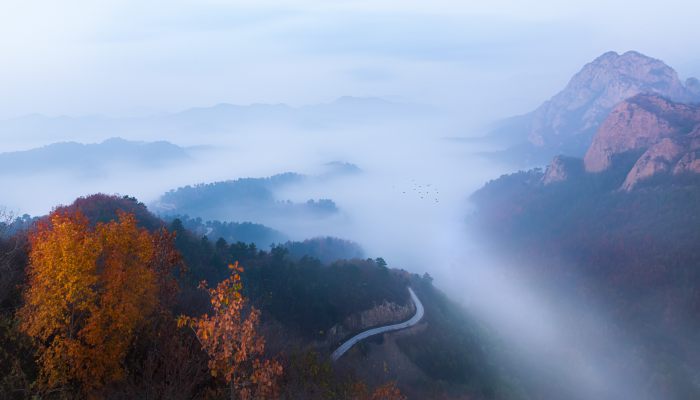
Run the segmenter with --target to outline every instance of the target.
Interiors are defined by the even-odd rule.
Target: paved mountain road
[[[379,334],[404,329],[415,325],[424,317],[424,307],[412,289],[409,286],[408,290],[416,308],[416,312],[414,316],[405,322],[373,328],[362,332],[356,335],[339,346],[331,355],[331,359],[335,361],[338,359],[354,345],[364,339]]]

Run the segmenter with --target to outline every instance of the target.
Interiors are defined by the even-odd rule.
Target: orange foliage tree
[[[406,397],[401,392],[393,380],[375,388],[373,392],[369,394],[367,385],[363,381],[358,381],[353,384],[351,388],[351,398],[358,400],[406,400]]]
[[[234,399],[238,396],[244,400],[253,398],[257,399],[272,398],[277,394],[277,378],[283,373],[281,364],[275,360],[262,359],[265,346],[264,338],[256,332],[261,312],[252,306],[245,317],[246,301],[241,292],[242,287],[240,273],[244,270],[236,263],[228,267],[232,270],[232,275],[212,289],[208,289],[213,313],[196,318],[181,317],[178,323],[182,326],[188,325],[193,329],[203,348],[209,356],[209,368],[212,376],[223,378],[229,386],[230,398]],[[206,281],[201,286],[206,288]]]
[[[78,384],[86,394],[125,377],[123,363],[131,343],[151,313],[159,306],[159,275],[154,258],[163,252],[156,247],[164,239],[137,227],[135,216],[120,212],[119,220],[91,227],[87,219],[79,212],[53,212],[48,219],[39,223],[35,231],[30,234],[30,264],[28,270],[28,287],[25,292],[23,307],[19,310],[20,328],[38,341],[41,382],[46,389]]]
[[[406,400],[406,398],[397,387],[395,382],[389,382],[380,386],[375,389],[370,398],[372,400]]]

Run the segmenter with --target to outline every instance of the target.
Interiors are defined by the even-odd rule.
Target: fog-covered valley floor
[[[249,219],[217,217],[224,221],[261,223],[282,232],[293,241],[328,235],[358,242],[369,257],[383,257],[390,266],[421,274],[428,273],[435,279],[435,285],[449,294],[507,343],[503,362],[516,362],[531,374],[531,385],[544,387],[552,392],[605,397],[634,393],[635,372],[622,371],[620,365],[629,366],[622,337],[598,331],[607,324],[602,311],[570,294],[542,290],[550,283],[546,277],[537,278],[518,276],[519,266],[495,253],[481,241],[481,233],[468,222],[472,209],[469,196],[488,181],[517,168],[482,155],[495,147],[477,139],[483,132],[470,132],[441,113],[423,117],[404,115],[334,123],[310,128],[292,124],[271,126],[265,124],[235,125],[213,133],[179,132],[173,135],[156,133],[149,137],[122,135],[128,140],[164,140],[184,150],[184,155],[145,165],[142,160],[87,161],[83,166],[77,156],[60,169],[50,165],[33,172],[19,171],[0,174],[0,186],[14,188],[2,198],[15,214],[43,215],[59,204],[68,204],[79,196],[102,193],[134,196],[157,212],[161,194],[183,186],[253,177],[260,178],[287,172],[303,174],[305,179],[275,187],[274,194],[276,201],[302,203],[310,199],[332,199],[339,211],[329,215],[292,218],[261,214]],[[85,143],[100,143],[109,138],[84,134]],[[551,389],[551,380],[564,382]],[[607,377],[621,375],[613,384]],[[235,204],[240,199],[221,199]]]
[[[224,282],[238,273],[225,267],[238,256],[250,263],[246,296],[262,310],[271,348],[279,355],[296,345],[326,354],[343,338],[410,312],[408,284],[426,305],[423,322],[392,337],[368,339],[349,353],[348,364],[328,364],[328,381],[342,390],[346,371],[360,371],[369,385],[383,384],[398,367],[393,379],[414,398],[525,399],[700,399],[700,251],[700,59],[697,54],[699,3],[688,0],[650,1],[595,0],[574,2],[497,0],[490,2],[364,0],[324,1],[107,1],[98,5],[82,0],[53,4],[31,1],[9,3],[0,10],[0,237],[0,341],[15,353],[0,351],[0,373],[13,356],[13,379],[0,379],[0,387],[38,396],[40,364],[22,346],[42,352],[18,326],[39,312],[15,312],[28,303],[27,287],[35,282],[32,229],[54,229],[36,222],[43,216],[71,212],[84,234],[105,245],[101,222],[118,219],[115,208],[126,206],[151,234],[164,225],[177,234],[160,240],[181,256],[193,267],[186,279],[174,269],[168,277],[184,284],[181,298],[169,305],[168,333],[177,313],[191,317],[212,311],[196,282]],[[148,347],[160,341],[126,343],[118,366],[130,361],[136,388]],[[226,389],[227,382],[201,368],[204,378],[192,373],[192,394]],[[308,376],[289,374],[288,392],[301,398]],[[92,386],[74,383],[69,389],[104,398]],[[364,312],[394,314],[359,326]],[[127,386],[116,367],[111,384]],[[103,279],[98,256],[89,269]],[[204,354],[187,331],[195,353]],[[47,261],[46,277],[57,270]],[[154,385],[179,380],[156,378]],[[60,289],[53,299],[68,298]]]

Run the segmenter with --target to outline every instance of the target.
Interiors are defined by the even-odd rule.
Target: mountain
[[[160,215],[169,216],[177,216],[184,215],[206,219],[225,221],[251,221],[275,226],[275,222],[295,220],[300,222],[327,217],[337,214],[338,210],[334,202],[329,199],[309,200],[305,202],[297,203],[287,200],[277,199],[276,192],[288,186],[302,183],[309,177],[289,172],[265,178],[247,178],[181,187],[165,193],[152,205],[152,209]]]
[[[561,153],[571,156],[581,156],[590,144],[595,132],[608,115],[619,103],[640,93],[652,93],[680,102],[691,102],[700,100],[700,83],[693,77],[681,82],[676,71],[661,61],[633,51],[629,51],[623,54],[612,52],[605,53],[586,65],[573,77],[564,89],[530,113],[504,121],[494,130],[493,135],[508,140],[521,154],[521,158],[527,158],[532,162],[550,158],[555,154]],[[515,150],[512,155],[517,157]]]
[[[698,398],[700,391],[696,380],[685,372],[700,368],[700,360],[695,333],[700,327],[697,317],[700,303],[700,254],[697,250],[700,232],[700,106],[680,103],[656,94],[642,93],[619,103],[600,125],[584,158],[556,156],[545,171],[539,168],[503,176],[488,183],[471,197],[477,211],[470,217],[483,237],[491,242],[500,254],[506,254],[530,276],[544,276],[566,290],[567,298],[584,302],[591,298],[605,304],[611,320],[611,327],[622,332],[635,332],[632,350],[644,364],[643,380],[650,385],[641,389],[652,398]],[[535,260],[532,265],[523,265],[522,260]]]
[[[700,147],[700,106],[688,105],[674,102],[657,95],[640,94],[619,104],[602,124],[584,158],[584,165],[587,172],[601,172],[611,167],[614,158],[631,153],[641,153],[622,185],[623,189],[630,190],[641,181],[666,173],[677,175],[689,173],[700,173],[700,162],[698,158]]]
[[[255,124],[284,123],[308,125],[313,124],[356,124],[386,118],[402,117],[408,115],[426,114],[430,111],[425,107],[416,105],[394,102],[374,97],[363,97],[343,96],[331,102],[298,107],[294,107],[284,104],[262,104],[240,105],[221,103],[210,107],[192,108],[178,113],[160,116],[154,119],[160,119],[164,122],[172,122],[199,130],[219,129],[234,125]]]
[[[236,222],[204,221],[200,218],[190,218],[186,216],[174,216],[166,218],[166,221],[172,224],[177,218],[185,229],[197,235],[204,237],[214,242],[218,240],[222,239],[229,243],[251,243],[258,247],[263,249],[268,247],[273,244],[285,242],[289,239],[280,232],[261,224],[257,224],[248,222]]]
[[[559,156],[555,157],[546,169],[542,182],[546,185],[566,180],[572,175],[579,175],[584,172],[590,174],[602,173],[612,169],[614,174],[624,173],[625,178],[619,188],[629,192],[641,183],[672,177],[700,174],[700,106],[678,103],[654,94],[639,94],[619,104],[602,123],[583,159]]]
[[[0,174],[29,174],[39,172],[69,171],[83,175],[99,176],[110,168],[116,167],[147,168],[161,167],[188,159],[189,157],[186,149],[165,141],[147,142],[128,141],[120,138],[111,138],[100,143],[86,144],[71,142],[55,143],[42,147],[24,151],[0,153]]]
[[[50,117],[38,114],[34,114],[0,121],[0,138],[6,146],[22,147],[27,143],[41,144],[67,140],[95,141],[111,136],[154,140],[163,138],[185,143],[199,144],[241,131],[247,131],[253,128],[283,127],[287,130],[294,129],[325,129],[340,126],[353,126],[384,121],[415,118],[428,116],[435,111],[426,106],[390,101],[374,97],[354,97],[346,96],[327,103],[295,107],[284,104],[261,104],[239,105],[222,103],[211,106],[190,108],[177,112],[128,117],[108,117],[99,115]]]
[[[365,257],[365,253],[360,245],[354,242],[333,237],[319,237],[297,242],[287,241],[283,246],[289,251],[289,256],[295,259],[300,259],[305,256],[310,256],[315,258],[326,264],[329,264],[338,260],[347,259],[361,259]]]
[[[326,170],[324,175],[328,177],[334,177],[338,176],[347,175],[358,174],[362,172],[362,169],[355,164],[341,161],[334,161],[323,164]]]

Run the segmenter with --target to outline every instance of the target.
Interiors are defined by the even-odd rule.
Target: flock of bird
[[[429,200],[435,203],[439,203],[439,191],[430,184],[420,184],[416,183],[416,181],[412,179],[410,189],[404,190],[403,189],[401,193],[404,195],[409,195],[414,194],[424,200]]]

